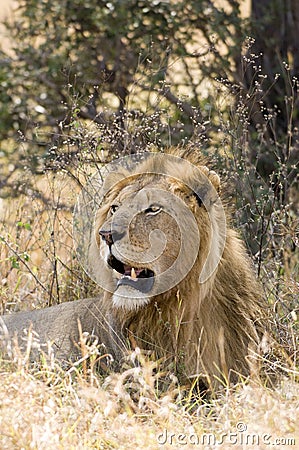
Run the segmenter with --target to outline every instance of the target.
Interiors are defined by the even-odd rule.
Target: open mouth
[[[117,287],[123,285],[127,285],[132,287],[144,293],[148,292],[152,289],[154,282],[154,277],[155,275],[153,271],[147,268],[137,268],[123,263],[116,258],[111,254],[110,255],[107,261],[109,266],[117,272],[118,280]]]

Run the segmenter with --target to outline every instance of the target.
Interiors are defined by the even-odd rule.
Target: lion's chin
[[[113,304],[116,308],[120,308],[128,310],[135,310],[140,308],[146,305],[150,302],[151,297],[147,294],[145,294],[127,285],[120,285],[114,293],[112,299]]]

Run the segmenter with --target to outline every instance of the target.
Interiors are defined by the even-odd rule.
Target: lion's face
[[[122,303],[125,297],[125,304],[129,303],[134,297],[139,305],[145,302],[158,290],[158,278],[172,267],[178,257],[181,247],[180,231],[171,205],[167,201],[167,192],[157,188],[151,189],[148,185],[137,191],[135,184],[124,188],[113,198],[104,222],[98,227],[98,238],[101,254],[111,270],[111,276],[115,279],[117,296],[122,298],[117,304]]]
[[[114,305],[128,309],[138,308],[148,303],[162,293],[168,292],[182,282],[190,272],[195,270],[199,273],[206,260],[210,245],[211,233],[211,225],[208,210],[189,187],[176,179],[155,174],[141,176],[137,174],[120,180],[109,190],[97,215],[95,235],[97,244],[104,266],[105,276],[110,279],[110,288]]]

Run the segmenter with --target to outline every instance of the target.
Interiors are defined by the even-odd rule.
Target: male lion
[[[6,339],[17,332],[20,338],[24,329],[32,325],[42,343],[50,341],[58,359],[65,361],[80,357],[78,319],[83,331],[97,337],[119,363],[129,349],[137,346],[152,353],[177,373],[182,380],[198,377],[208,386],[216,386],[219,380],[236,382],[239,376],[247,376],[257,353],[262,334],[261,313],[261,295],[245,250],[235,231],[226,227],[226,215],[219,197],[220,183],[218,175],[197,161],[198,157],[194,152],[170,149],[168,154],[154,153],[129,170],[120,170],[109,173],[99,194],[101,198],[88,251],[89,273],[106,290],[101,297],[66,303],[40,310],[3,316],[2,330]]]

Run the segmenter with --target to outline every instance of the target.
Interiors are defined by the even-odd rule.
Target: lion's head
[[[107,287],[113,294],[114,306],[129,309],[139,308],[153,300],[157,301],[159,295],[170,291],[190,277],[196,277],[199,283],[202,274],[202,281],[212,277],[223,249],[225,234],[225,217],[218,194],[219,188],[219,177],[204,166],[196,167],[185,160],[169,155],[154,154],[137,166],[133,172],[122,171],[110,173],[106,178],[104,185],[104,196],[97,215],[95,230],[96,245],[101,256],[100,273],[101,281],[105,278]],[[220,225],[217,216],[223,216]]]

